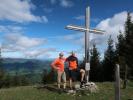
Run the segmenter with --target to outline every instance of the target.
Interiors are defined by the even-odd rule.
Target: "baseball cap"
[[[59,56],[63,56],[64,54],[65,53],[61,52],[60,51]]]

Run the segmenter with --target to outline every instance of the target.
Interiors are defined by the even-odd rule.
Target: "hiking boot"
[[[85,81],[81,81],[80,86],[80,88],[84,87],[85,83]]]

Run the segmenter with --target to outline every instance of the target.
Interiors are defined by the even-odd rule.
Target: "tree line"
[[[117,43],[114,43],[113,38],[112,40],[111,36],[109,37],[108,42],[107,50],[105,51],[103,60],[101,62],[100,59],[100,54],[97,49],[95,43],[93,46],[92,51],[91,49],[90,64],[91,68],[90,73],[90,80],[93,81],[114,81],[115,77],[114,76],[116,64],[119,64],[120,66],[120,71],[121,79],[125,80],[125,82],[129,79],[133,80],[133,22],[131,21],[131,17],[130,13],[127,13],[127,19],[124,26],[124,30],[123,34],[121,31],[120,33],[117,37],[118,41]]]
[[[130,13],[127,13],[127,19],[124,26],[125,31],[122,33],[121,31],[117,37],[118,42],[116,44],[113,40],[111,36],[108,39],[107,43],[108,43],[106,51],[104,52],[104,56],[102,60],[100,58],[100,54],[96,46],[96,44],[93,44],[93,46],[91,50],[90,51],[90,81],[95,81],[99,82],[108,81],[114,81],[115,79],[115,70],[116,64],[119,64],[120,66],[120,71],[121,79],[125,80],[125,85],[128,78],[129,79],[133,80],[133,22],[131,21],[131,17]],[[52,69],[51,72],[46,74],[45,72],[46,70],[43,72],[45,73],[43,78],[43,82],[45,83],[50,82],[55,79],[53,77],[54,75]],[[50,78],[51,77],[53,78]]]

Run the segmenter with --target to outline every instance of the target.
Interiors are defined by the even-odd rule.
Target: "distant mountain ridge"
[[[47,59],[43,60],[37,59],[32,59],[20,58],[3,58],[3,62],[6,63],[16,63],[17,62],[22,63],[28,61],[52,61],[52,59],[49,59],[45,60]]]
[[[45,69],[50,69],[50,65],[52,61],[53,60],[45,60],[31,59],[16,58],[4,58],[3,61],[3,68],[9,73],[14,73],[12,72],[16,73],[14,72],[25,73],[32,73],[30,72],[35,73],[40,73]]]

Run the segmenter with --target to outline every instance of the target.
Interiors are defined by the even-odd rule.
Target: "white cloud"
[[[29,58],[42,58],[47,57],[47,58],[51,56],[50,52],[51,53],[52,51],[52,53],[56,51],[56,49],[54,48],[49,48],[51,47],[45,48],[44,47],[45,44],[46,46],[47,40],[42,38],[37,38],[29,37],[19,33],[9,33],[7,34],[3,37],[2,45],[1,43],[0,48],[1,46],[2,50],[3,57],[13,57],[13,58],[15,57],[26,58],[24,57]]]
[[[98,29],[106,31],[106,33],[102,35],[100,35],[92,33],[90,35],[90,45],[91,47],[93,43],[94,43],[102,47],[104,44],[104,47],[106,43],[107,45],[107,41],[110,35],[111,35],[115,43],[116,41],[117,43],[117,36],[120,34],[119,31],[124,32],[124,25],[127,18],[127,12],[125,11],[118,13],[111,17],[105,19],[98,23],[100,24],[96,25],[96,29]],[[84,36],[80,36],[80,34],[76,34],[78,35],[71,35],[65,36],[66,38],[64,39],[71,39],[72,42],[72,39],[74,43],[77,43],[83,46],[84,46]],[[82,14],[81,16],[74,17],[76,18],[74,19],[79,19],[79,20],[83,18]],[[99,19],[91,19],[91,21],[95,22],[99,21]],[[133,21],[133,13],[131,13],[132,19]],[[82,32],[81,34],[83,34]]]
[[[67,7],[65,8],[69,7],[71,7],[75,4],[71,1],[69,0],[60,0],[60,5],[63,7]]]
[[[104,42],[105,41],[107,41],[108,37],[111,35],[115,43],[116,41],[117,43],[117,36],[120,34],[119,31],[124,32],[124,25],[127,18],[127,13],[128,12],[124,11],[123,12],[115,14],[113,17],[109,18],[106,19],[101,21],[96,27],[97,29],[104,30],[106,31],[106,35],[105,33],[104,35],[99,37],[100,36],[93,35],[93,37],[100,38],[100,40]],[[133,17],[133,14],[130,15]]]
[[[22,32],[24,28],[23,28],[19,26],[12,26],[10,25],[6,26],[0,25],[0,32],[4,33],[8,33],[12,32],[13,33],[20,32],[21,31]]]
[[[124,25],[127,18],[127,12],[125,11],[118,13],[113,16],[109,18],[107,18],[101,21],[101,23],[100,21],[98,25],[96,25],[96,29],[98,29],[106,31],[106,33],[102,35],[94,34],[95,33],[90,34],[90,39],[91,43],[90,41],[91,44],[95,43],[99,45],[104,44],[106,44],[109,37],[111,35],[115,43],[116,41],[117,43],[117,36],[119,35],[119,31],[124,32]],[[81,39],[78,40],[82,40],[82,42],[80,41],[79,43],[85,42],[83,41],[84,39],[82,36]],[[79,16],[78,18],[77,16],[77,19],[81,19],[82,17],[83,16]],[[133,13],[131,13],[132,19],[133,21]]]
[[[2,46],[3,50],[8,51],[22,51],[35,47],[39,46],[47,42],[46,41],[45,39],[36,38],[32,38],[25,36],[21,34],[15,33],[16,34],[9,33],[11,34],[6,34],[4,37],[4,42],[3,40]]]
[[[0,2],[0,20],[7,20],[21,23],[26,22],[42,22],[42,17],[33,15],[32,12],[33,9],[35,9],[35,7],[30,1],[26,0],[0,0],[1,4]]]
[[[35,57],[44,58],[46,55],[46,57],[50,57],[50,52],[55,51],[57,50],[54,48],[49,48],[51,47],[45,48],[43,47],[46,46],[47,40],[48,39],[40,38],[36,38],[27,36],[22,33],[24,33],[24,29],[22,27],[18,26],[2,26],[1,24],[0,28],[0,32],[3,33],[4,33],[1,38],[3,39],[0,42],[0,48],[2,48],[2,53],[3,57],[11,57],[15,58],[19,57],[24,58],[26,57],[31,58],[37,58]],[[42,49],[39,49],[40,48]]]

